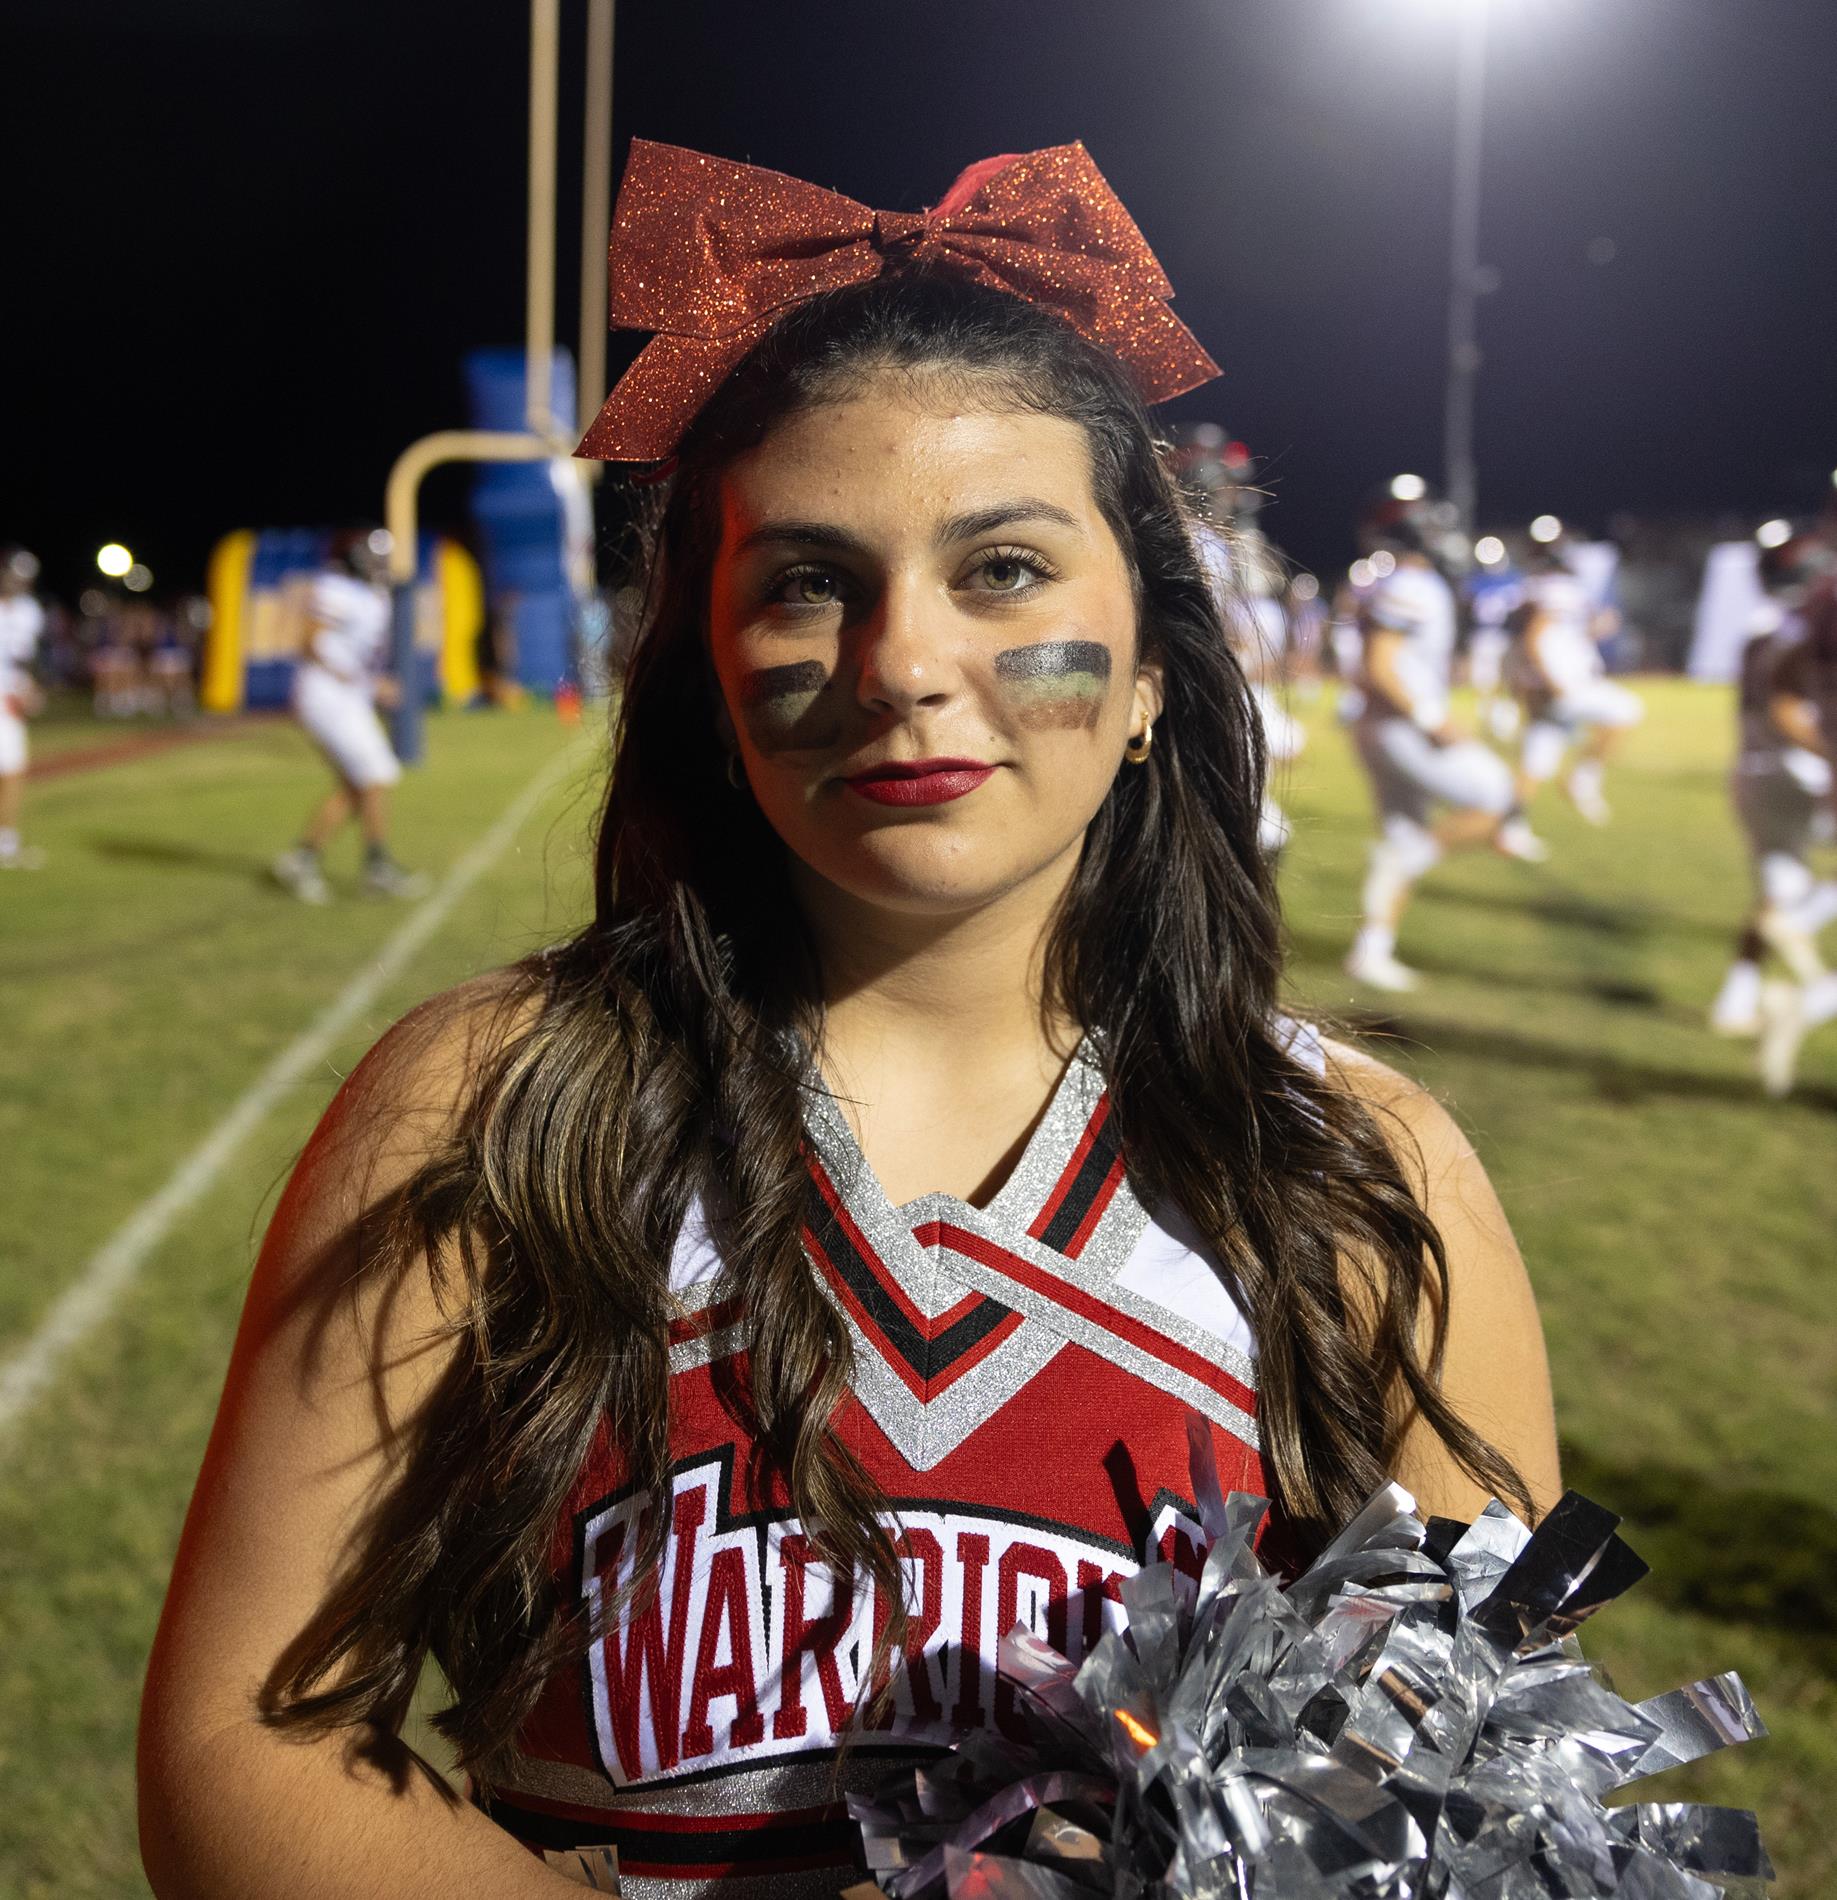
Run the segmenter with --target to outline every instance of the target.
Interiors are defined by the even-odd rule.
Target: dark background
[[[61,0],[28,8],[6,0],[4,453],[0,455],[0,535],[40,551],[53,591],[75,591],[100,540],[126,540],[167,588],[199,581],[210,544],[228,528],[377,517],[389,461],[416,434],[464,421],[456,364],[467,346],[522,340],[527,12],[520,0]],[[1264,458],[1274,536],[1314,565],[1345,558],[1349,512],[1365,488],[1403,467],[1438,475],[1455,23],[1452,0],[819,0],[813,4],[623,0],[619,14],[614,134],[677,141],[784,169],[889,209],[923,206],[972,158],[1082,137],[1147,234],[1180,292],[1177,307],[1227,372],[1172,413],[1220,420]],[[1547,509],[1599,532],[1617,510],[1787,512],[1822,506],[1837,459],[1837,9],[1826,0],[1495,0],[1487,107],[1483,253],[1504,279],[1482,308],[1481,517],[1495,526]],[[575,341],[581,7],[564,7],[560,340]],[[463,505],[458,477],[429,493],[436,519]]]

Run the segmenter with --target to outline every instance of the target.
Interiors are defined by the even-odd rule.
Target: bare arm
[[[451,1356],[433,1286],[425,1271],[386,1288],[358,1281],[354,1223],[402,1184],[452,1119],[485,1011],[448,1005],[396,1028],[349,1081],[318,1130],[279,1205],[248,1296],[221,1405],[189,1513],[149,1670],[141,1716],[139,1759],[141,1850],[159,1900],[417,1900],[480,1892],[505,1900],[578,1891],[468,1804],[449,1800],[401,1743],[385,1767],[363,1760],[339,1737],[300,1740],[262,1725],[255,1706],[258,1687],[322,1599],[371,1503],[399,1469],[420,1407]]]
[[[1441,1234],[1448,1262],[1449,1292],[1441,1387],[1458,1415],[1517,1468],[1541,1514],[1562,1492],[1545,1342],[1531,1283],[1497,1197],[1473,1148],[1448,1113],[1422,1088],[1360,1051],[1329,1043],[1331,1065],[1341,1083],[1366,1101],[1393,1142],[1410,1184]],[[1428,1423],[1412,1415],[1394,1474],[1428,1512],[1469,1519],[1484,1506],[1488,1493],[1464,1472]],[[1436,1311],[1426,1305],[1421,1328],[1425,1350],[1432,1333]]]

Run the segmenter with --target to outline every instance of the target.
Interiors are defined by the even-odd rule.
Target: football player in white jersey
[[[1804,674],[1804,626],[1800,611],[1809,588],[1834,565],[1830,548],[1803,534],[1761,552],[1758,571],[1767,595],[1752,620],[1739,674],[1739,749],[1730,780],[1731,801],[1749,847],[1756,896],[1729,969],[1710,1011],[1710,1025],[1721,1035],[1754,1035],[1762,1029],[1763,960],[1771,950],[1801,984],[1814,984],[1824,975],[1816,934],[1837,919],[1837,881],[1816,876],[1811,859],[1816,844],[1832,842],[1832,747]]]
[[[1486,844],[1508,855],[1532,859],[1542,852],[1516,812],[1510,770],[1494,752],[1451,723],[1448,700],[1456,627],[1456,596],[1431,555],[1445,535],[1433,502],[1384,499],[1366,514],[1361,535],[1372,580],[1359,605],[1361,643],[1357,709],[1349,728],[1373,791],[1379,825],[1362,891],[1362,920],[1345,967],[1356,981],[1389,991],[1413,990],[1420,978],[1394,954],[1398,926],[1413,886],[1449,849]]]
[[[29,666],[45,623],[44,611],[31,590],[40,570],[38,560],[23,548],[0,549],[0,871],[38,868],[43,862],[43,852],[22,843],[19,831],[27,760],[26,718],[38,709],[40,697]]]
[[[1590,824],[1604,825],[1612,815],[1603,793],[1604,766],[1622,734],[1643,719],[1644,705],[1631,689],[1607,678],[1598,640],[1617,625],[1617,616],[1592,598],[1562,539],[1534,548],[1523,583],[1524,601],[1515,613],[1514,673],[1526,716],[1518,785],[1519,801],[1528,808],[1541,785],[1556,777],[1571,746],[1580,748],[1564,787],[1577,812]]]
[[[428,880],[398,864],[388,849],[389,795],[402,770],[375,708],[396,703],[402,685],[385,671],[391,622],[389,597],[381,582],[390,545],[386,530],[342,536],[330,568],[313,579],[307,641],[294,675],[292,712],[331,766],[338,783],[312,811],[298,843],[273,862],[273,876],[304,902],[326,904],[333,894],[322,869],[323,854],[332,837],[355,815],[360,822],[366,850],[362,885],[372,895],[405,899],[423,894]]]

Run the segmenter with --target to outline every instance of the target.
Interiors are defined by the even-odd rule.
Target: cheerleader
[[[292,683],[292,713],[333,770],[334,788],[313,808],[297,844],[273,861],[274,879],[303,902],[326,905],[333,897],[321,863],[330,840],[355,816],[364,840],[363,889],[372,896],[405,899],[423,895],[429,880],[397,863],[389,850],[390,792],[402,770],[375,708],[397,704],[402,684],[385,672],[390,628],[390,602],[381,580],[389,548],[386,530],[341,536],[331,569],[314,577],[309,598],[307,640]]]
[[[390,1033],[344,1087],[286,1189],[259,1264],[142,1698],[141,1837],[154,1894],[561,1895],[564,1867],[613,1857],[628,1897],[834,1895],[862,1876],[842,1794],[957,1737],[1001,1738],[1016,1719],[993,1658],[1016,1622],[1077,1657],[1114,1621],[1121,1578],[1193,1548],[1192,1433],[1232,1487],[1271,1498],[1264,1545],[1289,1563],[1320,1547],[1390,1469],[1433,1511],[1473,1513],[1497,1489],[1534,1511],[1559,1487],[1544,1350],[1525,1272],[1474,1152],[1420,1089],[1283,1015],[1273,878],[1260,848],[1256,721],[1143,406],[1211,375],[1141,237],[1078,145],[975,166],[931,213],[887,214],[756,169],[636,143],[613,239],[614,314],[657,331],[585,438],[587,454],[672,467],[653,598],[622,701],[588,923],[564,945],[429,1005]],[[420,1772],[397,1732],[427,1657],[453,1690],[440,1722],[470,1778],[462,1801]]]

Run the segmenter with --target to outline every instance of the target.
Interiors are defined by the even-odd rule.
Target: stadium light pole
[[[1444,433],[1444,486],[1463,534],[1472,535],[1477,509],[1477,465],[1475,449],[1475,397],[1481,354],[1477,338],[1481,165],[1488,0],[1459,0],[1455,103],[1455,128]]]

